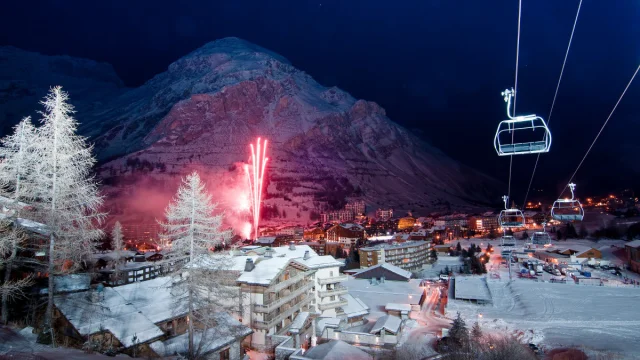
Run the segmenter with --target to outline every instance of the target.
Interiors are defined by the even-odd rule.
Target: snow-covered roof
[[[386,314],[385,307],[388,303],[406,303],[414,305],[419,304],[425,290],[420,285],[422,280],[418,279],[411,279],[408,281],[388,281],[371,284],[368,279],[359,279],[349,276],[347,281],[341,283],[347,288],[350,295],[356,297],[369,307],[369,311],[373,319]]]
[[[399,332],[402,321],[399,317],[392,315],[386,315],[379,318],[374,325],[370,331],[371,334],[376,334],[384,329],[394,334],[396,334]]]
[[[382,268],[398,275],[407,279],[410,279],[412,274],[408,271],[396,266],[389,263],[382,263],[364,269],[354,274],[356,277],[361,274],[371,271],[378,268]]]
[[[128,250],[113,250],[115,251],[111,251],[100,253],[94,253],[92,256],[94,260],[99,260],[101,259],[105,261],[115,261],[119,259],[120,258],[128,258],[132,257],[136,255],[136,252]]]
[[[391,311],[410,312],[411,310],[411,305],[409,304],[392,303],[388,303],[385,308],[387,311]]]
[[[215,327],[206,330],[206,332],[199,331],[194,334],[194,344],[197,346],[202,345],[201,354],[204,355],[208,353],[216,351],[236,341],[240,340],[254,332],[248,327],[243,325],[227,313],[220,312],[214,315]],[[164,341],[157,341],[150,344],[151,349],[160,357],[166,357],[178,354],[186,354],[188,350],[189,336],[188,332]]]
[[[385,241],[392,240],[394,236],[392,235],[384,235],[382,236],[372,236],[367,238],[369,242],[370,241]]]
[[[342,297],[347,301],[347,306],[342,306],[342,308],[347,317],[349,318],[366,315],[369,313],[369,307],[363,302],[360,299],[349,294],[347,294]]]
[[[640,240],[634,240],[629,242],[628,242],[624,244],[626,246],[636,248],[640,247]]]
[[[306,321],[309,317],[310,313],[308,312],[300,312],[293,321],[290,325],[289,330],[290,332],[295,333],[299,333],[303,328]]]
[[[291,259],[296,258],[301,258],[305,255],[305,251],[309,251],[309,256],[317,256],[317,254],[310,246],[306,245],[302,245],[294,244],[294,249],[290,249],[290,245],[286,245],[278,247],[273,247],[272,249],[274,253],[273,257],[286,257]]]
[[[301,356],[296,356],[297,359],[322,360],[343,360],[347,359],[352,360],[370,360],[374,358],[364,351],[341,340],[334,340],[329,342],[313,347]]]
[[[24,229],[44,236],[48,236],[49,232],[46,225],[44,224],[27,219],[22,218],[18,218],[16,221],[17,225]],[[9,216],[4,213],[0,213],[0,219],[5,219]]]
[[[165,335],[163,331],[157,326],[132,303],[128,301],[112,288],[105,288],[101,293],[89,292],[74,293],[57,296],[54,299],[55,305],[80,334],[85,336],[101,332],[105,330],[112,334],[126,347],[134,346],[134,336],[140,344]]]
[[[340,267],[345,264],[341,261],[336,259],[330,255],[323,256],[313,256],[307,259],[300,258],[296,258],[295,261],[300,263],[312,269],[327,267]]]
[[[175,296],[171,294],[171,278],[167,277],[160,277],[155,279],[119,286],[113,288],[128,302],[135,305],[138,311],[155,323],[181,316],[187,313],[186,307],[178,306],[175,300]]]
[[[361,225],[353,223],[344,223],[346,224],[341,224],[342,227],[351,230],[358,231],[362,231],[365,229]]]
[[[476,300],[487,301],[491,300],[491,296],[485,280],[486,279],[472,276],[464,277],[459,276],[455,277],[454,292],[454,299]]]
[[[268,286],[282,270],[286,268],[292,260],[290,258],[282,257],[283,258],[278,257],[274,258],[264,258],[255,263],[255,268],[251,271],[242,273],[237,280],[238,282],[243,283]]]
[[[259,237],[256,241],[256,243],[263,244],[273,244],[276,239],[276,237],[274,236],[262,236],[264,237]]]

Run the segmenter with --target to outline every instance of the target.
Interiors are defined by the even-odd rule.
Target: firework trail
[[[258,138],[254,148],[254,144],[250,144],[251,155],[250,160],[250,164],[245,166],[245,168],[249,184],[250,192],[250,197],[253,219],[253,225],[254,239],[258,239],[258,230],[259,224],[261,203],[265,169],[268,158],[266,157],[267,141],[265,138],[262,146],[261,142],[261,138]]]

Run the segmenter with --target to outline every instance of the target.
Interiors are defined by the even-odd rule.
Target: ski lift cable
[[[568,44],[564,59],[555,92],[547,121],[547,125],[550,126],[551,117],[558,94],[566,63],[570,50],[580,11],[582,3],[582,0],[580,0],[576,14],[572,30]],[[523,209],[525,205],[533,182],[537,167],[540,157],[540,153],[538,153],[536,159],[528,187],[524,198]]]
[[[640,69],[640,65],[639,64],[631,78],[612,110],[601,128],[580,162],[576,169],[573,173],[567,184],[562,190],[558,198],[560,198],[566,189],[572,182],[575,176],[578,171],[593,147],[599,137],[611,118],[617,107],[621,101],[637,74]]]
[[[518,78],[519,56],[520,35],[521,31],[521,18],[522,0],[519,0],[518,11],[518,18],[517,37],[516,54],[515,77],[514,81],[513,104],[513,113],[515,117],[516,109],[517,90]],[[507,196],[511,197],[510,196],[511,184],[512,175],[513,155],[511,153],[510,158],[509,172],[508,189]],[[514,143],[514,139],[515,131],[512,131],[512,143]]]

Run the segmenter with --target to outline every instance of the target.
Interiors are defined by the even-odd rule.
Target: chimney
[[[255,267],[255,265],[252,259],[251,258],[247,258],[245,265],[245,267],[244,271],[247,272],[251,272]]]
[[[272,258],[272,250],[269,246],[265,251],[264,256],[266,258]]]
[[[294,242],[292,240],[289,244],[289,250],[294,250],[296,249],[295,246]]]
[[[307,250],[306,249],[304,255],[303,259],[306,260],[308,260],[310,257],[309,251]]]

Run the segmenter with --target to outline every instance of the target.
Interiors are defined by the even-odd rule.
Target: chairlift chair
[[[544,229],[540,232],[536,232],[532,235],[531,240],[532,244],[547,245],[551,244],[551,239],[550,235],[546,232],[546,222],[542,222],[543,228]]]
[[[508,235],[503,235],[500,240],[500,243],[501,247],[505,248],[506,247],[512,248],[516,246],[516,240],[514,236]]]
[[[551,210],[551,215],[553,219],[561,221],[582,221],[584,217],[584,210],[580,202],[574,197],[575,184],[571,183],[568,186],[571,192],[571,198],[558,199],[554,203]]]
[[[517,228],[525,226],[525,218],[523,213],[521,210],[514,208],[507,208],[508,196],[503,196],[503,200],[505,204],[505,209],[501,211],[498,217],[498,221],[499,225],[503,228]]]
[[[509,119],[501,121],[496,132],[494,139],[494,146],[499,156],[544,153],[549,152],[552,140],[550,131],[545,121],[540,116],[534,115],[512,116],[511,111],[511,106],[512,98],[515,93],[514,89],[507,89],[502,94],[507,105],[507,114]],[[526,131],[530,131],[534,132],[536,136],[534,141],[525,141],[517,142],[517,138],[516,134],[523,135]]]

